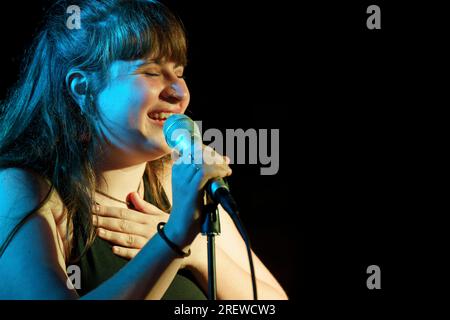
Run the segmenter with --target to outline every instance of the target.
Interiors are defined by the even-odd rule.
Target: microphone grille
[[[163,131],[166,142],[170,148],[175,148],[179,142],[178,138],[182,135],[187,135],[191,137],[197,138],[201,137],[199,128],[197,124],[193,120],[187,116],[183,114],[174,114],[167,119],[164,123],[163,127]]]

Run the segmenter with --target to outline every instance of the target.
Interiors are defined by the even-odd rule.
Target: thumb
[[[149,214],[159,214],[159,209],[155,206],[142,199],[137,192],[133,192],[129,194],[129,198],[131,201],[135,209],[138,211]]]

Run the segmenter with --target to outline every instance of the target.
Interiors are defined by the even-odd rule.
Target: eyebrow
[[[161,65],[161,60],[145,60],[145,61],[139,64],[138,67],[139,68],[150,65],[154,64]],[[178,63],[176,63],[174,67],[175,68],[181,67],[185,68],[186,66],[182,64]]]
[[[140,67],[149,65],[154,64],[160,64],[160,62],[155,60],[146,60],[144,61],[138,65]]]

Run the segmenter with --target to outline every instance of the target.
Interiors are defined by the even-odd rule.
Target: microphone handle
[[[230,190],[227,183],[221,178],[215,178],[209,182],[206,189],[211,198],[217,203],[222,205],[223,208],[231,215],[238,215],[239,213],[238,207],[236,202],[231,195]]]

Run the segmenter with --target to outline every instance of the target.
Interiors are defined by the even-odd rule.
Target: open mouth
[[[161,124],[165,122],[164,121],[172,115],[175,113],[167,112],[150,112],[148,115],[149,118]]]

